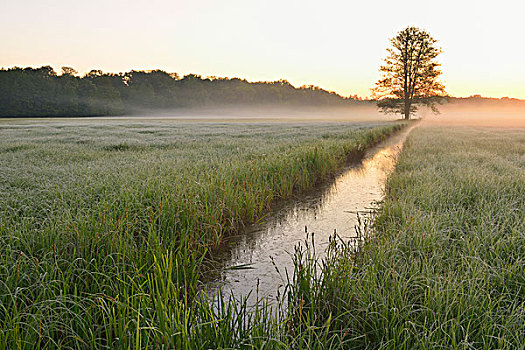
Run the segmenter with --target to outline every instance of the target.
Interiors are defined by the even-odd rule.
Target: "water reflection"
[[[334,180],[275,209],[273,214],[267,217],[265,221],[252,226],[240,236],[230,241],[228,246],[218,255],[225,267],[221,273],[220,279],[211,284],[212,289],[221,288],[224,296],[232,292],[237,297],[250,295],[249,302],[254,304],[257,298],[269,297],[272,301],[277,297],[278,289],[281,296],[286,282],[286,272],[294,273],[290,255],[298,243],[303,242],[306,236],[305,230],[315,233],[316,250],[321,257],[327,245],[329,236],[335,232],[344,239],[355,236],[355,226],[357,222],[357,212],[366,215],[382,198],[386,179],[395,166],[397,156],[406,137],[413,126],[367,152],[362,162],[346,169]]]

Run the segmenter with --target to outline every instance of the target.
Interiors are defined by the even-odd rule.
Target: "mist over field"
[[[155,110],[138,112],[124,118],[141,119],[169,119],[192,120],[225,121],[296,121],[315,122],[319,121],[330,122],[373,122],[398,120],[400,116],[392,115],[386,115],[379,112],[374,102],[368,102],[360,105],[349,107],[322,108],[292,107],[285,108],[276,106],[272,107],[267,106],[263,108],[239,107],[196,109],[188,109],[161,111]],[[423,108],[417,113],[416,118],[422,118],[426,124],[439,125],[462,126],[513,127],[525,127],[525,102],[520,100],[507,102],[502,100],[473,102],[460,100],[451,102],[438,106],[439,114],[434,114],[431,110]]]
[[[422,115],[427,123],[438,125],[488,126],[495,127],[525,127],[525,101],[519,101],[510,102],[502,101],[492,101],[488,103],[484,102],[475,103],[467,103],[463,102],[446,104],[439,107],[440,111],[440,115],[434,115],[426,110]]]
[[[110,116],[92,117],[101,120],[107,119],[162,120],[210,121],[253,122],[261,121],[284,122],[302,121],[309,122],[379,122],[399,120],[399,116],[391,114],[385,115],[379,111],[374,101],[362,101],[357,104],[349,106],[326,107],[304,106],[281,106],[277,105],[251,106],[235,106],[165,109],[135,109],[132,113],[119,116]],[[415,119],[423,119],[425,123],[437,125],[450,125],[506,127],[525,127],[525,100],[513,100],[478,98],[474,100],[468,99],[453,99],[438,106],[439,113],[435,114],[430,109],[422,108],[416,114]]]
[[[73,68],[63,67],[60,76],[50,65],[38,68],[14,68],[0,71],[0,117],[6,118],[49,117],[121,117],[137,119],[223,120],[322,121],[387,121],[396,120],[398,116],[380,113],[375,100],[364,100],[355,95],[345,97],[313,85],[296,87],[284,79],[270,82],[252,82],[238,78],[228,78],[204,77],[194,74],[184,76],[159,70],[147,71],[131,71],[124,73],[105,73],[99,70],[93,70],[84,76],[77,76]],[[525,101],[509,98],[495,99],[474,95],[467,98],[446,97],[439,98],[441,115],[435,116],[430,109],[422,108],[412,117],[425,119],[433,123],[522,126],[525,112]]]
[[[394,120],[398,118],[394,116],[386,116],[378,112],[374,103],[370,102],[364,102],[358,105],[347,107],[319,107],[297,106],[281,106],[275,105],[255,106],[233,106],[198,108],[189,108],[160,110],[156,109],[146,110],[137,110],[130,114],[122,117],[127,118],[140,119],[161,118],[189,120],[193,119],[206,120],[235,120],[240,121],[244,120],[251,121],[261,120],[266,121],[349,121],[353,122],[360,121],[379,121]]]

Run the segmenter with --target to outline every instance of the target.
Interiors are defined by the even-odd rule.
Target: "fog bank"
[[[236,107],[232,106],[162,110],[136,110],[134,114],[115,117],[99,117],[96,119],[115,119],[119,118],[132,119],[184,120],[213,121],[281,121],[285,122],[290,121],[335,122],[367,122],[390,121],[398,119],[400,117],[391,115],[387,116],[379,112],[375,104],[363,102],[357,105],[336,107],[268,106],[242,106]]]
[[[433,125],[454,125],[494,127],[525,127],[525,103],[482,103],[478,104],[472,103],[452,103],[439,106],[440,114],[435,115],[428,111],[423,111],[421,114],[426,124]]]

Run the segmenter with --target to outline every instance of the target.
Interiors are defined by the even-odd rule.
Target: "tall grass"
[[[525,343],[525,135],[522,129],[492,129],[423,127],[413,131],[402,153],[395,171],[388,182],[386,198],[367,238],[359,246],[357,255],[354,246],[333,241],[326,259],[322,262],[316,261],[308,249],[296,254],[296,277],[289,297],[294,301],[292,331],[312,335],[297,347],[314,348],[396,349],[524,349]]]
[[[207,252],[219,244],[224,236],[261,217],[275,199],[288,197],[291,193],[311,187],[334,172],[351,158],[360,157],[366,149],[403,125],[329,124],[149,124],[145,122],[58,122],[29,125],[1,124],[0,161],[0,348],[80,348],[84,349],[115,348],[198,348],[285,347],[284,329],[264,305],[257,306],[255,312],[247,312],[247,302],[209,302],[206,295],[198,292]]]

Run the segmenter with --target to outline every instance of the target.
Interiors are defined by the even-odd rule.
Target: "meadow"
[[[388,349],[523,349],[525,345],[525,136],[523,128],[502,128],[423,126],[413,131],[406,142],[395,171],[388,181],[386,197],[374,221],[364,228],[367,237],[358,247],[334,239],[326,260],[318,261],[309,249],[299,249],[296,255],[296,279],[293,283],[290,297],[295,306],[291,312],[295,334],[304,334],[303,343],[295,347],[312,348]]]
[[[275,200],[287,198],[293,193],[309,188],[331,176],[350,160],[360,158],[366,149],[404,125],[396,123],[219,123],[128,120],[3,120],[0,124],[0,277],[0,348],[32,349],[37,348],[212,348],[223,347],[284,346],[282,325],[262,306],[249,314],[243,302],[223,304],[217,310],[199,291],[202,277],[210,268],[213,249],[221,244],[223,238],[265,215]]]

